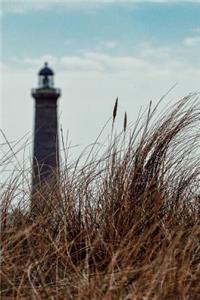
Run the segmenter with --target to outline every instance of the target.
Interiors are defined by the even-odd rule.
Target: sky
[[[1,50],[0,64],[1,74],[1,105],[0,124],[2,130],[13,149],[27,143],[25,158],[30,160],[32,153],[32,142],[34,111],[34,101],[31,97],[31,88],[37,87],[38,81],[37,75],[38,71],[43,65],[46,60],[55,72],[55,86],[61,88],[62,96],[59,102],[59,124],[63,131],[64,139],[68,136],[68,143],[78,151],[93,143],[107,120],[111,117],[115,99],[119,97],[119,107],[116,125],[117,130],[121,130],[123,126],[123,117],[126,110],[128,117],[128,122],[135,122],[140,109],[147,107],[150,100],[155,104],[176,83],[177,85],[164,101],[165,107],[192,92],[200,92],[200,0],[188,1],[158,0],[152,1],[116,0],[104,1],[94,0],[87,1],[65,0],[61,1],[51,0],[27,1],[9,0],[0,0],[0,16]],[[105,135],[109,133],[111,128],[111,123],[106,130]],[[2,149],[3,156],[7,152],[5,145]],[[21,151],[19,160],[23,160]],[[1,136],[1,144],[5,138]]]

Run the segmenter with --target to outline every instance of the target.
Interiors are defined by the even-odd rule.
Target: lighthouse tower
[[[38,73],[39,79],[39,84],[38,88],[32,90],[32,95],[35,100],[35,112],[34,135],[33,165],[32,176],[32,184],[33,186],[32,191],[33,195],[39,189],[46,184],[54,184],[58,181],[59,175],[59,150],[58,131],[57,108],[57,101],[60,96],[60,89],[54,88],[54,72],[49,68],[46,62],[44,66]]]

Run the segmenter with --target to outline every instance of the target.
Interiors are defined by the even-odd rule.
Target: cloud
[[[98,60],[94,60],[89,57],[81,56],[65,56],[60,59],[60,63],[66,70],[79,71],[101,71],[103,70],[103,66],[102,65]]]
[[[33,70],[41,68],[46,60],[52,67],[63,72],[72,73],[83,74],[95,72],[104,76],[110,75],[117,76],[125,75],[127,76],[134,74],[142,74],[154,76],[154,73],[164,74],[172,72],[179,74],[179,72],[186,72],[183,70],[188,70],[194,67],[200,67],[192,59],[190,52],[187,52],[187,48],[174,49],[169,47],[155,47],[147,43],[143,43],[138,49],[138,53],[126,55],[116,55],[109,53],[106,49],[87,51],[74,55],[66,55],[59,57],[51,54],[47,54],[37,57],[12,58],[12,62],[17,63],[13,65],[16,68]],[[183,41],[188,45],[186,46],[191,46],[197,43],[197,39],[187,38]],[[200,36],[198,39],[200,43]]]
[[[185,38],[183,42],[185,46],[191,47],[196,46],[200,44],[200,36],[191,36],[193,37],[189,37]]]
[[[193,28],[193,32],[200,33],[200,27],[196,27],[198,28]]]
[[[8,1],[4,0],[2,4],[2,8],[3,12],[16,13],[22,14],[28,12],[44,10],[54,9],[55,7],[60,8],[68,6],[68,5],[77,4],[80,2],[76,0],[71,1],[65,0],[67,1],[51,0],[47,0],[49,1],[43,0],[38,1],[30,0],[19,0],[21,1],[15,0]]]
[[[86,73],[87,72],[96,72],[106,74],[119,74],[124,73],[130,74],[132,71],[137,72],[147,72],[148,69],[150,74],[155,68],[158,69],[163,69],[165,73],[170,68],[168,67],[172,66],[180,69],[187,64],[189,67],[194,65],[193,58],[193,54],[191,58],[191,52],[189,48],[183,47],[178,48],[164,47],[163,46],[157,47],[153,46],[149,43],[143,43],[138,46],[138,50],[134,54],[122,55],[116,55],[106,49],[108,48],[97,48],[96,50],[81,52],[75,55],[65,55],[60,57],[50,54],[46,54],[39,57],[24,57],[23,59],[14,57],[12,60],[19,68],[27,68],[32,69],[40,68],[44,63],[46,61],[56,69],[68,72]],[[112,42],[107,42],[114,47],[116,43]],[[105,42],[100,43],[105,45]]]
[[[32,58],[28,57],[24,58],[23,63],[31,66],[37,66],[35,67],[43,65],[43,63],[47,61],[51,61],[51,62],[54,66],[57,62],[57,58],[56,57],[52,55],[47,54],[45,55],[44,55],[38,58]]]
[[[3,12],[16,13],[24,13],[32,11],[46,10],[58,8],[75,8],[88,9],[88,7],[95,8],[101,7],[104,5],[114,5],[133,4],[137,4],[137,5],[146,3],[159,4],[176,4],[180,4],[180,0],[124,0],[47,0],[42,0],[38,1],[30,0],[3,0],[2,4],[2,8]],[[200,3],[200,0],[181,0],[181,3]]]
[[[11,60],[19,66],[23,66],[23,68],[29,67],[34,68],[39,68],[43,65],[46,60],[49,64],[64,71],[73,72],[96,72],[105,73],[122,72],[133,69],[136,70],[144,70],[148,66],[149,62],[143,58],[133,56],[129,55],[123,56],[124,55],[119,56],[113,55],[107,53],[101,52],[94,52],[86,52],[80,55],[69,55],[58,57],[51,55],[47,54],[40,57],[35,58],[29,57],[24,57],[23,59],[19,59],[15,57]]]
[[[115,41],[105,41],[100,43],[100,47],[109,49],[113,49],[117,47],[118,45],[119,44]]]

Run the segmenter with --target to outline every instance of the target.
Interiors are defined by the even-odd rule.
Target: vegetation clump
[[[99,159],[95,145],[84,163],[79,159],[73,164],[69,164],[67,156],[63,166],[59,189],[51,186],[45,187],[45,193],[39,190],[33,202],[38,212],[34,216],[23,199],[19,202],[19,208],[12,211],[12,204],[16,181],[12,181],[8,186],[2,186],[1,211],[1,299],[75,299],[110,300],[114,299],[155,300],[176,300],[180,299],[195,300],[200,298],[200,200],[199,192],[200,158],[199,148],[200,144],[200,108],[196,95],[189,95],[180,101],[157,119],[155,114],[156,110],[150,107],[146,115],[138,119],[132,129],[127,127],[127,117],[125,113],[124,130],[119,136],[112,136],[106,151]],[[113,113],[113,124],[117,114],[117,101]]]

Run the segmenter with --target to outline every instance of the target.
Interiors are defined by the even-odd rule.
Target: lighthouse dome
[[[54,72],[48,67],[48,63],[45,63],[44,67],[40,70],[38,74],[39,76],[39,87],[42,88],[53,88],[54,82],[53,78],[54,76]]]
[[[54,72],[48,67],[48,63],[46,62],[45,61],[45,66],[40,70],[38,75],[41,76],[53,76],[54,74]]]

